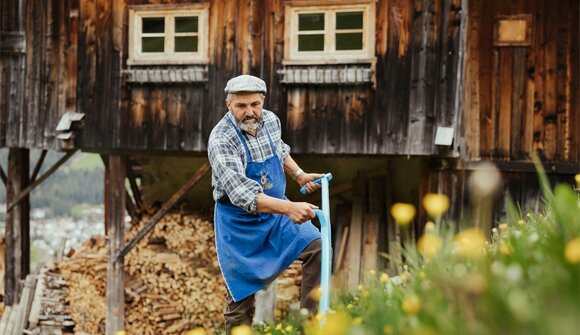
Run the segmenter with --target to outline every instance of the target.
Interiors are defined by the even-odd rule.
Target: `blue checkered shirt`
[[[258,194],[263,191],[262,186],[257,182],[245,176],[247,161],[244,146],[228,118],[236,125],[235,119],[229,111],[213,129],[210,135],[208,145],[208,155],[212,170],[213,199],[217,201],[227,197],[231,203],[252,213],[256,212]],[[262,110],[263,125],[258,130],[256,137],[246,133],[242,132],[250,153],[251,162],[262,162],[274,156],[264,124],[267,127],[282,165],[290,151],[290,147],[281,140],[281,122],[275,114],[267,110]]]

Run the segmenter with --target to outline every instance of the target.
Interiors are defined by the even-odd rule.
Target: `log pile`
[[[284,319],[289,311],[298,309],[300,304],[300,290],[302,278],[302,262],[297,260],[290,265],[278,278],[276,288],[276,315],[277,319]]]
[[[34,328],[36,325],[63,328],[70,328],[75,325],[69,311],[69,307],[66,299],[68,295],[68,283],[64,279],[55,264],[51,264],[41,269],[37,284],[35,291],[33,303],[29,316],[30,328]]]
[[[223,322],[225,287],[219,270],[215,249],[213,224],[196,216],[185,216],[177,214],[171,214],[164,217],[150,234],[145,237],[125,258],[125,301],[125,325],[128,334],[181,334],[190,329],[201,326],[208,331],[218,333]],[[76,324],[75,331],[90,334],[102,334],[105,324],[106,290],[107,240],[103,237],[93,237],[88,241],[73,255],[63,261],[60,265],[63,275],[69,283],[69,294],[68,299],[72,316]],[[138,222],[134,222],[125,239],[129,240],[146,224],[148,217]]]

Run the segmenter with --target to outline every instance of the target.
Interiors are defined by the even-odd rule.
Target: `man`
[[[228,112],[213,129],[208,142],[208,154],[212,169],[213,198],[216,202],[214,222],[217,254],[221,270],[227,286],[228,293],[226,310],[224,314],[227,334],[236,325],[251,323],[254,312],[254,294],[272,281],[297,258],[303,262],[303,278],[301,292],[301,307],[316,311],[317,304],[310,296],[311,290],[320,284],[320,233],[309,220],[316,216],[313,210],[317,206],[304,202],[291,202],[285,197],[286,173],[301,186],[306,185],[309,193],[321,187],[311,182],[323,175],[303,172],[289,154],[290,148],[281,139],[281,126],[276,114],[262,108],[267,90],[265,82],[259,78],[248,75],[241,75],[228,81],[225,89]]]

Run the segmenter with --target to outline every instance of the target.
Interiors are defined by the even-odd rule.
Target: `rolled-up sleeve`
[[[245,176],[245,167],[234,145],[226,139],[220,136],[217,136],[208,142],[208,156],[212,169],[214,180],[218,183],[220,188],[224,190],[232,204],[244,209],[249,212],[256,213],[258,194],[263,191],[259,183]]]

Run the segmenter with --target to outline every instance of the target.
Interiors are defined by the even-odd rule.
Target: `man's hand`
[[[302,173],[296,180],[300,187],[306,185],[306,189],[307,193],[311,193],[321,188],[321,185],[319,184],[312,183],[313,180],[323,177],[323,174],[315,173]]]
[[[317,209],[318,207],[312,204],[305,202],[290,202],[290,203],[285,214],[291,219],[294,223],[301,224],[315,217],[315,213],[312,209]]]

